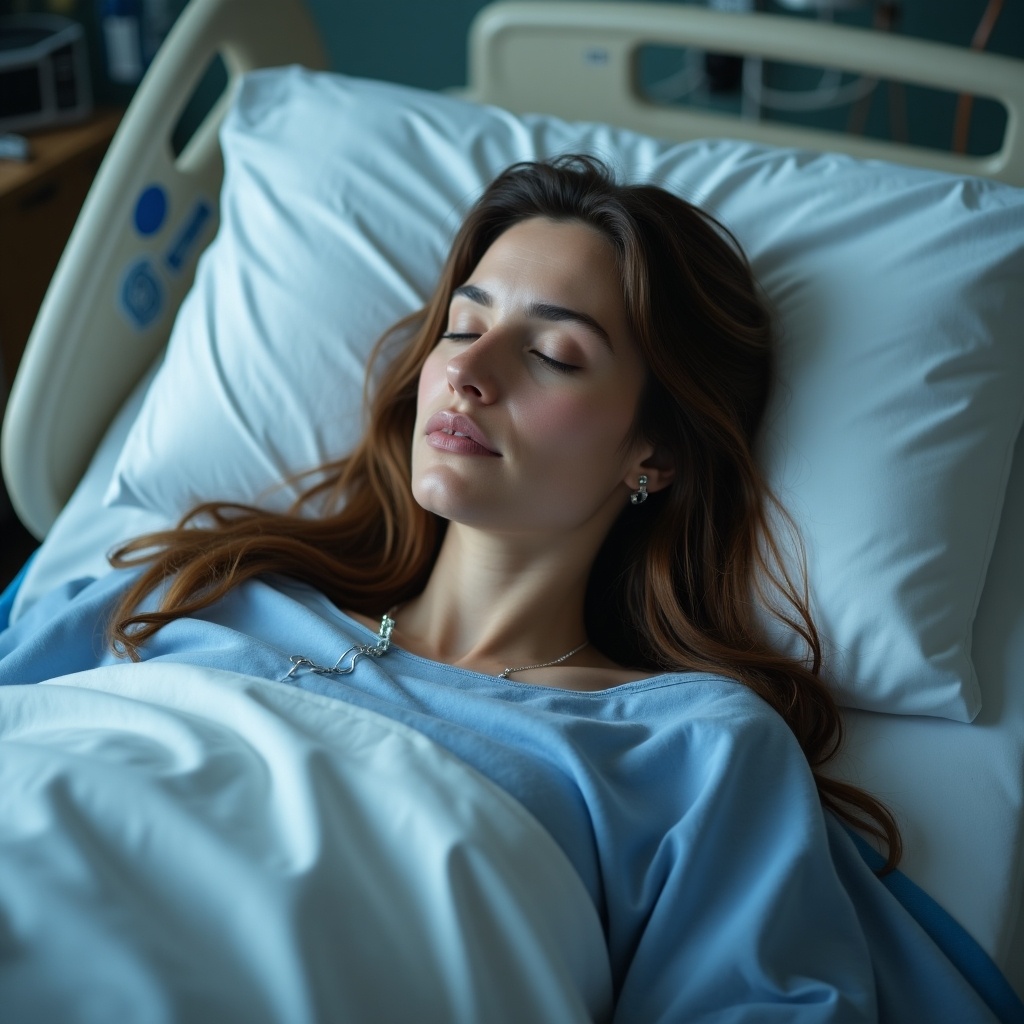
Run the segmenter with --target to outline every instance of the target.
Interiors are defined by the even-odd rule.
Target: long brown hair
[[[837,704],[821,677],[821,645],[809,612],[805,585],[787,571],[776,533],[792,525],[767,486],[753,452],[774,377],[774,319],[738,244],[728,231],[701,209],[654,185],[619,185],[593,158],[575,156],[511,166],[488,187],[463,221],[429,303],[385,334],[373,352],[367,378],[368,428],[353,453],[323,468],[318,478],[285,514],[216,501],[198,506],[173,529],[135,539],[111,556],[115,567],[146,566],[116,608],[110,633],[115,651],[138,660],[140,646],[167,622],[202,609],[247,579],[272,572],[299,578],[318,588],[339,606],[372,616],[421,592],[431,571],[447,524],[415,503],[410,488],[411,447],[419,372],[446,325],[451,293],[465,281],[494,240],[515,223],[534,217],[581,221],[600,231],[615,248],[628,323],[648,370],[633,434],[671,453],[676,472],[672,483],[638,510],[627,505],[609,533],[592,569],[585,607],[588,635],[617,664],[648,670],[704,670],[736,678],[760,695],[786,720],[806,755],[825,806],[887,844],[886,871],[897,865],[902,850],[898,828],[887,808],[863,791],[828,777],[822,770],[841,746],[842,724]],[[765,635],[767,616],[802,638],[807,655],[801,659],[780,652]],[[142,599],[162,586],[158,610],[138,611]]]

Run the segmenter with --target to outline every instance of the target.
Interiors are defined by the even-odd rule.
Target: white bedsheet
[[[972,653],[982,690],[983,708],[972,724],[904,716],[898,717],[853,711],[846,712],[848,743],[836,769],[843,777],[859,783],[889,803],[903,826],[906,856],[900,868],[962,924],[1002,968],[1020,996],[1024,995],[1024,643],[1024,439],[1018,441],[1002,519],[974,628]]]
[[[610,976],[600,922],[581,882],[552,838],[514,799],[423,736],[379,715],[303,691],[221,671],[152,662],[99,669],[41,684],[0,690],[0,1019],[29,1022],[305,1022],[309,1021],[568,1022],[604,1019],[611,1004]]]

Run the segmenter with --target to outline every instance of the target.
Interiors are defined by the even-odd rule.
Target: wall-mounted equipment
[[[92,111],[92,99],[84,31],[78,22],[57,15],[41,14],[0,16],[0,132],[25,130],[52,126],[82,120]]]

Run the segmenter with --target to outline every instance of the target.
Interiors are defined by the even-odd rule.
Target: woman
[[[381,340],[377,362],[400,346],[371,391],[368,432],[353,454],[328,467],[288,516],[214,503],[199,507],[179,528],[128,543],[112,561],[137,573],[92,598],[94,609],[117,597],[109,632],[116,652],[134,659],[182,658],[237,667],[371,708],[415,726],[506,789],[540,820],[571,859],[604,921],[620,1020],[816,1020],[929,1019],[975,1007],[966,985],[931,946],[914,946],[834,816],[867,829],[888,846],[887,869],[900,858],[897,825],[876,799],[823,773],[842,737],[838,710],[820,676],[819,644],[802,591],[785,573],[770,523],[782,521],[752,454],[774,369],[772,319],[738,245],[708,214],[656,187],[616,185],[596,160],[573,157],[511,167],[492,184],[466,217],[429,304]],[[765,635],[769,614],[805,639],[805,662],[777,653]],[[273,629],[262,645],[235,640],[254,605]],[[15,645],[0,674],[45,677],[45,665],[20,663]]]
[[[213,504],[195,510],[186,529],[139,540],[117,553],[115,565],[150,564],[114,615],[114,646],[133,657],[164,623],[215,601],[244,579],[274,571],[305,580],[375,630],[382,611],[401,606],[394,643],[437,660],[487,673],[572,654],[543,670],[516,668],[516,679],[577,690],[601,690],[663,671],[708,671],[739,679],[781,714],[802,745],[825,804],[887,842],[890,870],[900,858],[897,826],[879,802],[818,772],[840,745],[841,722],[834,702],[819,678],[820,647],[805,601],[781,565],[765,509],[775,507],[752,452],[771,386],[774,350],[771,315],[738,245],[706,213],[656,186],[617,187],[595,160],[580,157],[512,168],[497,179],[465,219],[429,305],[397,326],[378,346],[378,361],[390,340],[412,334],[370,398],[369,428],[360,446],[302,498],[293,519]],[[807,663],[781,656],[765,640],[762,609],[770,608],[807,641]],[[160,610],[134,614],[140,600],[173,576]],[[321,503],[336,513],[308,518],[300,506]]]

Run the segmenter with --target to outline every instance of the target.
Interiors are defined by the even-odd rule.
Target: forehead
[[[470,275],[469,282],[491,288],[499,288],[498,298],[512,300],[521,295],[524,300],[553,302],[581,309],[599,318],[598,310],[620,327],[625,323],[620,277],[614,249],[610,241],[595,229],[579,221],[556,221],[543,218],[532,218],[513,225],[495,240]]]

